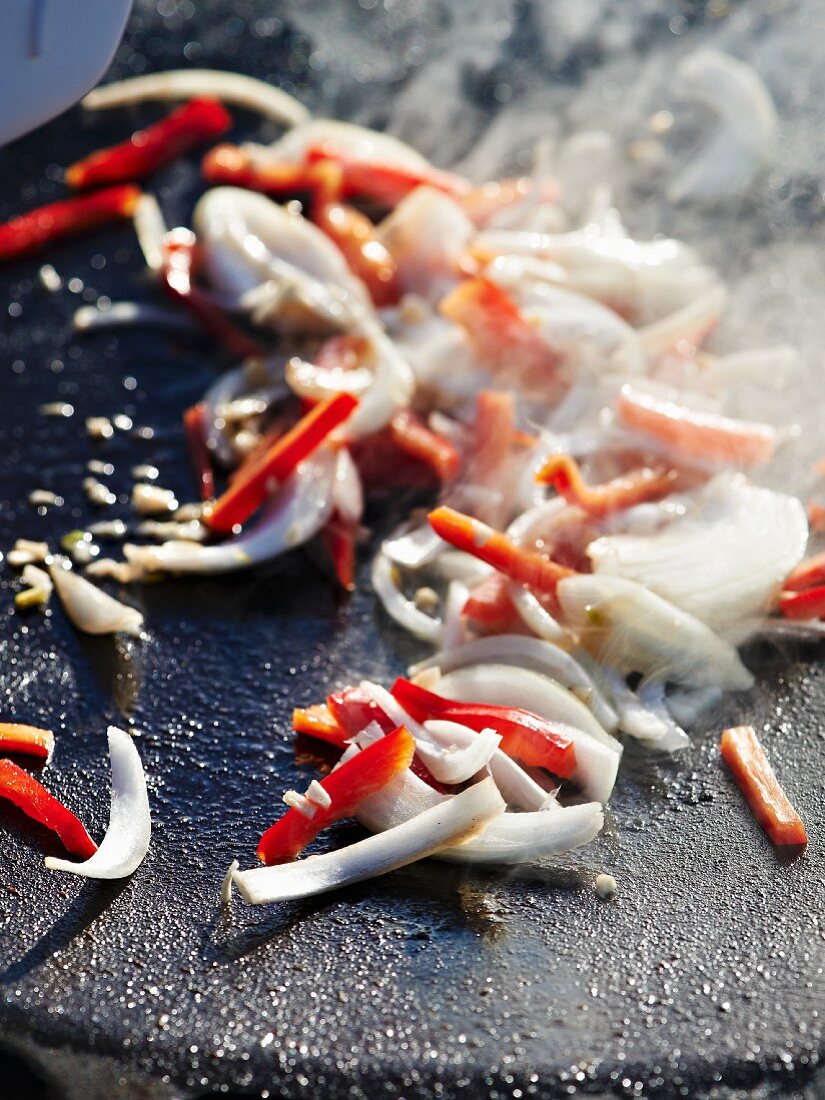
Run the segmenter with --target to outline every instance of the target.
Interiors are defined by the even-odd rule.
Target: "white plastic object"
[[[14,0],[0,5],[0,69],[3,95],[0,99],[0,146],[28,132],[69,108],[101,78],[110,63],[122,35],[133,0]]]

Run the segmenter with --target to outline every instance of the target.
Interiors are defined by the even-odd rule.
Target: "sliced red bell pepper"
[[[806,620],[825,617],[825,584],[802,591],[786,591],[781,593],[779,597],[779,609],[784,617],[796,620]]]
[[[320,531],[320,538],[331,562],[338,583],[348,593],[355,590],[355,573],[356,565],[355,546],[359,527],[345,519],[337,511]]]
[[[825,552],[821,552],[802,561],[789,575],[784,584],[784,591],[800,591],[825,582]]]
[[[450,481],[457,476],[461,463],[461,455],[455,446],[447,439],[427,427],[412,413],[405,409],[395,414],[389,426],[390,436],[399,449],[429,466],[442,483]]]
[[[300,194],[309,194],[311,209],[328,203],[340,201],[343,183],[341,169],[329,160],[317,163],[256,164],[248,152],[241,147],[228,144],[222,144],[210,150],[203,159],[202,168],[203,177],[211,183],[223,183],[261,192],[275,199],[283,199]]]
[[[194,269],[196,249],[194,234],[187,230],[172,230],[165,238],[166,261],[162,274],[164,288],[172,299],[187,308],[202,327],[220,346],[226,348],[236,359],[261,358],[266,354],[263,347],[236,327],[226,316],[222,310],[194,284]]]
[[[539,592],[554,595],[559,580],[574,575],[574,570],[553,561],[537,552],[520,547],[505,535],[477,520],[446,506],[440,506],[428,514],[429,522],[438,535],[457,548],[473,555],[509,577]]]
[[[773,843],[778,846],[804,846],[807,842],[807,833],[803,823],[781,787],[751,726],[741,726],[724,730],[721,739],[721,754],[733,775],[757,821],[766,832]]]
[[[601,485],[591,486],[585,482],[578,464],[570,455],[558,454],[548,459],[536,475],[536,481],[541,484],[552,485],[561,496],[570,503],[579,506],[591,517],[602,518],[643,503],[656,501],[673,492],[678,475],[674,469],[641,467]]]
[[[342,174],[342,198],[362,197],[378,204],[392,208],[419,186],[426,185],[454,196],[459,196],[469,193],[472,189],[468,181],[453,173],[428,165],[413,167],[396,165],[365,159],[358,159],[330,142],[311,147],[306,151],[305,158],[308,164],[330,162],[338,166]]]
[[[108,188],[90,195],[73,197],[35,208],[0,225],[0,262],[16,260],[37,251],[48,244],[67,237],[74,236],[111,221],[130,218],[142,193],[138,187],[130,184]]]
[[[313,204],[312,220],[337,246],[344,256],[350,269],[366,286],[375,305],[382,308],[399,302],[400,288],[396,263],[389,251],[378,238],[373,223],[364,215],[350,206],[337,203]]]
[[[328,706],[321,704],[316,704],[305,708],[294,708],[292,718],[293,729],[297,733],[304,734],[344,749],[348,740],[352,735],[338,722]]]
[[[320,402],[290,430],[276,441],[258,464],[243,478],[237,478],[206,513],[204,518],[212,529],[224,533],[230,533],[236,525],[244,523],[257,509],[278,484],[284,481],[300,463],[316,450],[332,431],[348,418],[358,403],[355,397],[347,393],[340,393]]]
[[[809,501],[807,507],[808,519],[811,529],[818,533],[825,532],[825,506],[813,501]]]
[[[78,818],[28,773],[9,760],[0,760],[0,796],[12,802],[28,816],[55,832],[69,852],[85,860],[93,855],[97,847]]]
[[[0,753],[16,753],[28,755],[48,760],[51,756],[54,749],[54,734],[49,730],[43,729],[20,723],[0,723]]]
[[[576,762],[574,745],[568,736],[554,729],[552,724],[539,716],[520,708],[468,702],[460,702],[437,695],[403,678],[398,678],[390,691],[407,713],[420,722],[437,718],[462,724],[478,732],[490,727],[503,738],[499,747],[508,755],[529,766],[543,767],[562,778],[568,778],[572,775]]]
[[[510,595],[510,579],[497,572],[482,580],[472,591],[462,610],[462,615],[489,633],[502,633],[511,631],[523,623]]]
[[[324,778],[320,784],[332,801],[327,808],[317,807],[313,816],[309,818],[295,808],[290,809],[263,834],[257,850],[258,858],[266,865],[281,863],[294,859],[326,826],[340,819],[352,816],[359,803],[382,788],[411,764],[416,742],[404,726],[400,727],[369,745]]]
[[[199,402],[186,410],[183,417],[184,431],[192,464],[195,474],[201,500],[207,501],[213,498],[215,494],[214,476],[209,452],[206,441],[206,433],[204,417],[206,411],[204,403]]]
[[[395,728],[395,724],[392,720],[366,691],[358,686],[348,686],[327,696],[327,707],[339,725],[345,729],[349,738],[354,737],[372,723],[376,723],[385,734]]]
[[[75,190],[141,179],[202,143],[219,137],[232,126],[232,117],[219,101],[208,98],[198,98],[186,103],[161,120],[145,129],[136,132],[124,142],[93,153],[67,168],[65,174],[66,183]]]

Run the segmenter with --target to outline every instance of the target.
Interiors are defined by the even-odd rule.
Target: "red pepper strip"
[[[35,252],[46,245],[65,237],[73,236],[113,220],[131,218],[141,194],[139,188],[131,184],[106,189],[87,196],[74,197],[39,207],[0,225],[0,262],[17,259]]]
[[[811,500],[807,506],[807,511],[810,527],[816,532],[821,532],[825,531],[825,507]]]
[[[807,833],[803,823],[782,789],[751,726],[741,726],[724,730],[721,739],[721,754],[733,775],[757,821],[776,846],[804,846],[807,842]]]
[[[185,104],[157,123],[135,133],[126,141],[91,154],[69,167],[65,173],[66,183],[75,190],[141,179],[202,143],[219,137],[232,126],[232,117],[218,100],[198,97]]]
[[[257,509],[277,484],[282,482],[294,471],[298,464],[315,451],[331,432],[348,418],[358,403],[356,398],[347,393],[339,393],[319,403],[291,429],[273,444],[263,459],[243,478],[237,478],[206,513],[205,520],[212,529],[224,533],[230,533],[236,525],[244,523]]]
[[[327,698],[327,705],[338,721],[348,732],[349,737],[354,737],[372,723],[376,723],[384,733],[389,733],[395,726],[394,722],[362,688],[350,686],[334,693]],[[419,778],[441,794],[449,793],[450,788],[434,778],[431,772],[418,756],[415,756],[409,768]]]
[[[165,237],[167,260],[163,272],[163,283],[169,295],[187,308],[205,330],[219,345],[225,347],[236,359],[259,358],[265,356],[265,349],[237,328],[214,303],[195,286],[193,279],[193,270],[195,250],[194,237],[187,232],[185,238],[175,230]]]
[[[404,410],[395,415],[389,425],[390,437],[400,450],[428,465],[443,483],[450,481],[457,476],[461,462],[460,453],[450,441],[428,428],[411,412]]]
[[[480,277],[467,279],[457,285],[441,302],[439,308],[442,314],[465,329],[477,355],[492,369],[512,378],[524,386],[540,388],[545,397],[559,397],[567,389],[567,381],[563,376],[560,355],[547,342],[537,328],[526,319],[512,297],[490,280]]]
[[[415,749],[414,739],[404,726],[400,727],[371,744],[334,770],[319,783],[331,798],[331,804],[326,808],[318,806],[312,818],[307,817],[297,809],[291,808],[263,834],[257,849],[257,856],[266,866],[293,860],[326,826],[340,819],[352,816],[359,803],[385,786],[392,779],[410,766]]]
[[[202,173],[205,179],[212,183],[229,184],[264,193],[273,198],[283,199],[301,193],[309,194],[312,208],[340,200],[342,189],[342,172],[331,160],[310,164],[300,162],[268,165],[255,163],[251,156],[242,148],[228,144],[222,144],[212,149],[206,154],[202,163]]]
[[[183,417],[184,430],[192,464],[195,472],[201,500],[206,502],[215,496],[214,478],[209,451],[206,442],[204,418],[206,410],[204,404],[200,402],[186,410]]]
[[[474,484],[488,484],[496,475],[501,473],[509,455],[515,432],[515,403],[512,393],[489,390],[479,392],[476,401],[476,410],[473,429],[472,450],[468,462],[468,480]]]
[[[806,589],[825,582],[825,552],[821,552],[802,561],[789,575],[784,584],[784,591],[797,591]]]
[[[391,254],[377,237],[373,223],[364,215],[352,207],[336,203],[313,206],[312,220],[337,246],[344,256],[352,272],[364,282],[375,305],[381,307],[392,305],[399,301],[400,289],[396,264]]]
[[[807,620],[825,617],[825,584],[802,591],[796,591],[782,592],[779,597],[779,609],[784,617],[796,620]]]
[[[468,181],[453,173],[428,165],[414,168],[355,158],[330,142],[308,148],[304,157],[309,165],[327,161],[338,166],[342,174],[341,198],[363,197],[383,206],[394,207],[407,195],[419,186],[426,185],[454,196],[459,196],[469,193],[472,189]]]
[[[642,503],[656,501],[672,492],[678,475],[676,471],[663,468],[641,467],[599,486],[590,486],[584,481],[578,463],[569,455],[559,454],[551,457],[536,475],[536,481],[541,484],[552,485],[565,500],[580,507],[591,517],[603,518]]]
[[[293,729],[297,733],[304,734],[326,742],[344,749],[348,740],[351,735],[336,719],[328,707],[323,704],[317,704],[304,708],[294,708],[292,718]]]
[[[355,546],[358,530],[356,526],[335,513],[320,532],[321,540],[331,561],[339,585],[346,591],[351,592],[355,590]]]
[[[29,755],[48,760],[54,750],[54,736],[51,731],[19,723],[0,723],[0,753],[16,753]]]
[[[28,816],[55,832],[69,852],[85,860],[91,857],[97,848],[80,821],[58,800],[28,773],[9,760],[0,760],[0,795],[15,804]]]
[[[570,777],[576,765],[575,749],[571,740],[556,730],[543,718],[520,708],[456,701],[435,694],[403,678],[398,678],[392,686],[391,693],[412,717],[421,722],[435,718],[456,722],[476,731],[491,728],[502,737],[500,748],[508,755],[529,766],[543,767],[562,778]]]
[[[462,610],[462,615],[489,633],[502,633],[511,631],[523,623],[510,595],[510,580],[501,573],[495,573],[480,582],[473,590]]]
[[[473,555],[509,577],[539,592],[554,595],[559,580],[574,575],[575,571],[557,563],[537,552],[520,547],[503,534],[473,518],[446,506],[441,506],[429,513],[428,518],[431,525],[439,536],[457,548]]]

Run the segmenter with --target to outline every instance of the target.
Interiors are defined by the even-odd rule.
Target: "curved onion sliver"
[[[47,856],[44,863],[50,870],[62,870],[85,877],[97,879],[120,879],[131,875],[140,865],[148,851],[151,834],[151,820],[145,776],[139,755],[131,735],[111,725],[108,729],[108,739],[111,762],[112,782],[110,819],[106,833],[96,852],[86,862],[78,863]]]
[[[403,595],[394,578],[394,565],[383,552],[379,551],[374,558],[371,575],[372,586],[388,615],[402,627],[417,637],[434,645],[438,644],[443,626],[442,618],[428,615],[416,607],[414,603]]]
[[[492,779],[487,779],[444,801],[402,824],[347,847],[287,864],[235,872],[232,881],[248,904],[261,904],[312,896],[383,874],[433,854],[444,847],[461,846],[504,812],[504,803]]]
[[[213,97],[259,113],[287,126],[296,126],[310,118],[307,108],[293,97],[265,82],[242,74],[216,70],[194,68],[168,71],[140,76],[113,83],[93,89],[82,101],[82,106],[93,110],[118,107],[148,100],[174,100],[205,96]]]
[[[501,741],[501,737],[489,729],[477,733],[453,722],[435,720],[424,723],[424,729],[443,743],[438,748],[421,742],[416,743],[416,751],[437,781],[450,785],[457,785],[468,781],[487,765]]]

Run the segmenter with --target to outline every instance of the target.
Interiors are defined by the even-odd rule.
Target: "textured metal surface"
[[[825,865],[822,852],[825,679],[818,654],[753,654],[761,684],[749,697],[729,701],[678,760],[634,756],[619,781],[605,834],[579,857],[543,870],[480,873],[429,863],[311,903],[220,913],[216,894],[230,859],[248,859],[284,788],[306,783],[314,767],[294,754],[289,710],[355,674],[387,679],[402,667],[410,646],[389,630],[364,590],[349,601],[298,554],[263,572],[220,581],[153,585],[129,594],[145,611],[151,640],[129,645],[80,637],[59,611],[24,618],[11,613],[9,573],[0,581],[0,687],[3,713],[53,726],[60,744],[46,781],[101,835],[109,806],[104,728],[110,720],[133,723],[150,780],[155,836],[148,860],[126,884],[89,884],[43,870],[50,837],[0,805],[0,1034],[6,1054],[3,1095],[75,1097],[195,1096],[214,1090],[288,1097],[654,1095],[821,1095]],[[571,112],[578,125],[595,122],[595,81],[602,69],[612,78],[682,34],[776,46],[774,19],[793,45],[816,5],[711,19],[694,5],[620,11],[610,3],[586,5],[593,24],[562,48],[552,37],[557,6],[488,4],[483,21],[445,5],[277,8],[269,3],[140,4],[115,68],[119,74],[191,60],[292,80],[315,107],[386,122],[391,94],[407,104],[396,125],[413,138],[417,110],[426,144],[435,140],[422,111],[420,66],[441,49],[456,54],[455,140],[465,152],[506,94],[526,96],[555,74],[559,104],[580,84],[590,109]],[[215,374],[208,347],[141,332],[73,340],[66,321],[76,306],[99,296],[152,298],[130,229],[124,228],[58,250],[49,258],[70,283],[55,296],[40,289],[33,262],[0,271],[0,541],[6,549],[15,536],[56,537],[90,518],[80,484],[89,457],[110,460],[123,516],[134,461],[156,462],[166,486],[190,494],[178,416]],[[681,223],[727,273],[746,282],[732,329],[796,340],[814,353],[822,327],[814,312],[823,286],[814,258],[823,227],[815,177],[805,166],[774,185],[767,206],[685,216]],[[754,722],[811,831],[809,852],[783,863],[751,819],[717,757],[716,730],[727,720]],[[124,116],[90,120],[76,111],[0,155],[0,215],[58,194],[58,166],[124,132]],[[193,166],[177,165],[159,177],[161,199],[170,219],[187,219],[198,188]],[[156,431],[150,441],[123,434],[101,445],[85,438],[83,417],[122,412]],[[66,504],[39,517],[24,500],[38,486],[59,491]],[[592,879],[603,868],[616,875],[620,893],[611,904],[597,899]],[[75,416],[55,421],[34,414],[39,403],[60,397],[74,404]],[[802,80],[787,52],[786,107]],[[257,133],[255,119],[239,117],[238,136]],[[358,837],[355,827],[340,825],[330,842]],[[638,208],[637,221],[659,229],[649,206]]]

